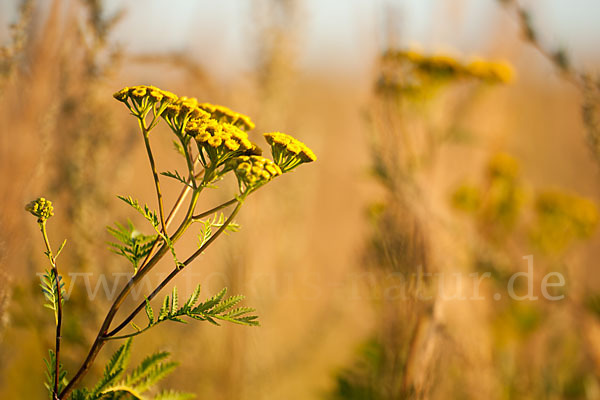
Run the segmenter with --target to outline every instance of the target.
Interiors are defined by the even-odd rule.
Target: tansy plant
[[[47,386],[50,398],[86,400],[101,399],[184,399],[192,395],[168,391],[152,397],[147,394],[157,381],[173,370],[177,363],[166,361],[169,353],[156,353],[147,357],[138,367],[125,375],[131,349],[132,338],[165,321],[185,322],[187,318],[218,324],[219,320],[245,325],[259,325],[253,308],[238,306],[244,296],[226,297],[226,288],[206,301],[200,301],[200,285],[186,301],[180,302],[176,286],[170,296],[166,296],[159,311],[155,312],[150,303],[169,282],[186,268],[224,232],[238,230],[234,220],[248,196],[278,176],[288,172],[301,164],[316,161],[316,156],[308,147],[291,136],[277,132],[264,135],[271,148],[274,161],[263,157],[261,149],[249,139],[247,132],[255,127],[250,118],[222,106],[198,102],[195,98],[180,97],[152,86],[136,86],[123,88],[113,96],[125,105],[138,122],[152,172],[158,205],[157,212],[127,195],[118,197],[141,214],[152,226],[154,233],[150,235],[140,234],[132,224],[117,224],[107,229],[116,239],[110,248],[133,265],[132,275],[110,307],[85,359],[76,373],[70,379],[60,363],[61,333],[65,296],[62,281],[56,261],[65,243],[54,253],[51,247],[45,225],[53,213],[52,203],[42,197],[33,201],[25,208],[36,217],[42,234],[50,267],[44,274],[41,286],[49,308],[53,311],[56,324],[56,343],[47,361]],[[187,172],[159,172],[151,147],[150,134],[163,120],[175,136],[174,142],[186,165]],[[123,321],[113,326],[114,317],[132,291],[167,253],[173,258],[173,269]],[[238,192],[231,195],[230,200],[202,212],[197,211],[199,198],[204,189],[212,187],[227,174],[232,174],[238,181]],[[93,388],[78,388],[106,341],[126,339],[127,340],[110,359],[99,382]],[[194,224],[200,226],[198,249],[185,258],[179,258],[174,246]],[[170,212],[166,213],[159,175],[177,180],[184,186]],[[141,328],[132,321],[143,309],[147,317],[147,324]],[[180,224],[172,228],[175,215],[181,210],[184,215]],[[227,216],[222,212],[231,209]]]

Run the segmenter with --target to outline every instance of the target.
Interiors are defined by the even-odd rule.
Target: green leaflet
[[[45,386],[48,390],[49,398],[52,400],[54,399],[54,394],[55,368],[56,357],[53,350],[49,350],[49,355],[48,359],[43,359],[46,366],[46,379]],[[59,392],[64,388],[67,383],[66,377],[67,371],[63,369],[63,365],[59,363],[59,381],[58,390]]]
[[[236,295],[224,298],[227,291],[224,287],[219,293],[205,301],[198,303],[201,287],[199,284],[188,300],[180,307],[178,307],[178,295],[177,288],[174,287],[171,297],[167,296],[165,297],[157,319],[154,321],[154,313],[148,301],[146,304],[146,311],[149,321],[147,327],[138,333],[140,333],[153,327],[162,322],[167,320],[184,323],[186,322],[180,317],[188,317],[198,320],[207,321],[219,326],[216,320],[226,321],[242,325],[255,326],[259,325],[258,318],[254,313],[256,309],[248,307],[243,307],[233,308],[245,298],[241,295]]]
[[[134,273],[137,273],[139,265],[146,257],[149,253],[158,235],[145,235],[136,230],[131,221],[128,221],[126,226],[116,223],[115,224],[116,228],[111,227],[107,227],[108,232],[120,242],[120,243],[109,242],[110,250],[117,254],[126,258],[134,267]]]
[[[258,317],[254,313],[256,309],[249,307],[234,307],[245,298],[241,295],[236,295],[225,298],[226,287],[214,296],[203,302],[198,303],[201,287],[199,284],[188,300],[179,308],[178,290],[174,286],[171,296],[166,296],[157,315],[155,315],[154,311],[148,300],[146,300],[145,310],[148,320],[147,326],[142,329],[133,324],[136,332],[118,337],[112,337],[112,339],[126,338],[138,335],[165,321],[172,321],[182,323],[187,323],[182,317],[188,317],[196,320],[207,321],[215,325],[219,325],[218,321],[227,321],[233,323],[249,326],[259,326]]]
[[[60,297],[61,301],[61,306],[65,300],[65,296],[64,283],[60,274],[58,277],[53,269],[50,269],[45,271],[44,275],[42,276],[40,286],[46,300],[44,307],[48,308],[54,312],[55,318],[55,322],[58,322],[58,288],[60,285],[61,295]],[[60,284],[56,285],[58,281]]]
[[[198,247],[200,248],[206,244],[211,237],[213,233],[213,228],[220,228],[225,222],[225,217],[223,213],[215,213],[211,219],[210,217],[205,220],[197,220],[202,226],[200,232],[198,236]],[[237,223],[232,222],[226,227],[226,231],[235,232],[239,231],[240,227]]]
[[[161,172],[161,175],[174,179],[188,187],[193,188],[193,187],[194,186],[189,183],[188,183],[187,179],[181,176],[179,172],[175,170],[174,172],[169,171],[163,172]]]
[[[71,400],[90,400],[131,398],[141,400],[191,399],[196,396],[192,394],[169,391],[164,391],[153,397],[146,393],[176,368],[178,364],[172,361],[166,361],[170,354],[166,352],[158,352],[148,356],[126,376],[125,373],[130,359],[132,339],[130,338],[114,353],[106,365],[101,379],[92,390],[82,389],[74,391]]]
[[[161,230],[159,219],[157,213],[151,210],[147,205],[141,206],[138,201],[130,197],[120,196],[116,196],[120,199],[129,205],[141,214],[145,219],[149,221],[158,235],[162,238],[169,248],[170,250],[177,268],[179,268],[183,265],[178,260],[173,244],[168,236],[164,234]]]

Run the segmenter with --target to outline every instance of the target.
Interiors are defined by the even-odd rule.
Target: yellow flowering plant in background
[[[179,302],[177,287],[165,298],[159,311],[155,313],[150,302],[179,274],[199,256],[225,231],[235,231],[240,228],[234,221],[248,196],[275,178],[292,170],[302,164],[316,161],[316,156],[305,144],[289,135],[277,132],[263,135],[272,150],[273,160],[263,157],[261,148],[250,140],[248,133],[255,126],[249,117],[222,106],[198,102],[195,98],[181,97],[153,86],[140,85],[123,89],[114,94],[115,99],[123,103],[137,120],[147,154],[154,183],[158,207],[157,212],[129,196],[117,196],[142,215],[150,224],[154,232],[150,235],[141,234],[132,224],[117,224],[107,229],[117,240],[111,244],[111,250],[127,259],[134,266],[129,281],[117,296],[107,313],[88,354],[75,374],[70,378],[60,363],[61,327],[65,294],[56,261],[66,242],[53,254],[46,230],[46,222],[53,214],[52,203],[44,198],[35,199],[25,209],[38,218],[50,265],[43,277],[42,288],[47,301],[46,306],[54,311],[56,324],[56,344],[47,361],[47,386],[50,400],[73,399],[84,400],[125,398],[146,399],[181,399],[193,397],[189,394],[167,391],[150,398],[147,393],[156,383],[175,368],[176,362],[166,361],[169,353],[156,353],[147,357],[137,368],[125,375],[131,348],[132,338],[165,321],[185,322],[184,318],[206,321],[216,325],[221,321],[251,326],[259,325],[253,307],[237,307],[244,297],[239,295],[226,297],[226,288],[205,301],[200,301],[200,285],[185,302]],[[162,120],[175,136],[176,148],[184,159],[187,171],[183,173],[176,171],[159,172],[151,144],[151,133]],[[173,259],[173,269],[122,322],[112,326],[117,312],[131,292],[169,252]],[[228,175],[234,176],[238,183],[238,193],[232,193],[230,200],[201,212],[197,210],[199,197],[205,188],[216,188],[215,184]],[[103,347],[109,340],[127,339],[110,359],[99,382],[93,388],[81,388],[81,382]],[[200,225],[198,249],[181,259],[174,246],[194,224]],[[160,176],[173,179],[182,184],[182,189],[171,210],[166,213]],[[144,310],[148,321],[145,327],[137,326],[132,320]],[[180,210],[183,215],[178,226],[171,227]]]

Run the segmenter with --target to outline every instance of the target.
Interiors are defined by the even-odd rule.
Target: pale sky
[[[300,0],[301,15],[297,47],[299,51],[298,62],[301,68],[316,68],[337,73],[359,73],[369,68],[376,53],[382,46],[386,21],[392,20],[400,23],[397,31],[401,44],[408,45],[416,44],[428,51],[449,51],[467,56],[487,52],[490,30],[497,30],[502,19],[511,21],[496,0]],[[167,50],[190,51],[207,69],[219,74],[234,73],[246,69],[252,56],[254,35],[251,7],[255,6],[256,0],[105,0],[110,12],[122,7],[129,11],[113,36],[131,52],[142,52]],[[600,57],[600,0],[520,0],[530,9],[543,41],[568,48],[577,63],[585,64]],[[5,27],[17,0],[0,0],[0,20]]]

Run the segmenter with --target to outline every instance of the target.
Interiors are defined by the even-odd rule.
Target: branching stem
[[[149,140],[149,131],[146,126],[144,119],[138,118],[139,124],[142,131],[145,145],[147,152],[148,157],[151,167],[158,200],[159,212],[162,230],[165,235],[167,235],[166,225],[164,215],[164,211],[163,198],[160,186],[159,177],[154,158],[151,148]]]
[[[197,257],[224,232],[231,223],[240,210],[243,203],[243,199],[235,199],[238,204],[223,224],[204,244],[183,263],[183,266],[177,267],[159,284],[147,298],[147,300],[143,302],[118,326],[103,337],[104,340],[108,340],[131,322],[135,317],[145,306],[147,301],[151,301],[169,282],[187,266]],[[139,333],[135,333],[132,335],[121,337],[124,338],[134,336]]]
[[[55,278],[57,302],[56,317],[55,357],[54,389],[53,390],[55,400],[59,400],[59,395],[60,361],[61,328],[62,326],[62,297],[60,281],[56,260],[51,249],[46,228],[46,221],[44,221],[39,224],[43,238],[47,251],[47,256],[50,261],[52,270]]]

